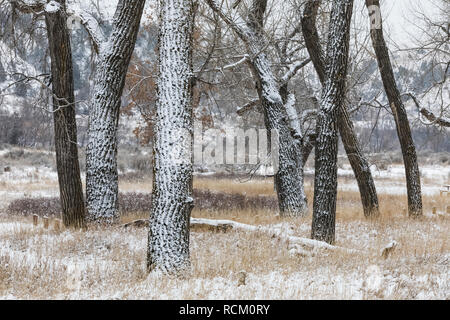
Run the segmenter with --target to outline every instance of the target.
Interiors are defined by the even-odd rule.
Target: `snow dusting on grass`
[[[257,232],[252,228],[215,232],[208,230],[198,230],[191,233],[191,249],[192,271],[184,279],[167,277],[157,273],[146,274],[147,229],[114,227],[104,228],[90,226],[89,231],[55,230],[52,220],[48,230],[44,229],[41,221],[37,227],[33,226],[31,217],[8,216],[5,210],[10,201],[23,197],[58,196],[57,175],[52,169],[41,166],[36,168],[11,165],[11,171],[0,173],[0,299],[272,299],[450,299],[450,216],[445,213],[450,197],[433,192],[424,192],[424,217],[413,221],[402,214],[406,204],[406,194],[393,192],[404,187],[401,176],[401,168],[394,167],[375,176],[380,198],[381,220],[371,221],[364,219],[356,184],[344,172],[340,172],[336,229],[336,246],[354,250],[349,251],[321,248],[307,249],[289,244],[288,237],[309,238],[311,230],[311,216],[295,220],[282,219],[270,210],[252,210],[211,211],[194,209],[193,216],[199,220],[206,219],[230,220],[255,226],[262,225],[262,229],[271,232]],[[244,183],[231,179],[216,179],[209,177],[197,177],[194,183],[195,189],[238,194],[275,196],[271,179],[257,179]],[[422,173],[425,180],[424,190],[441,187],[439,172],[448,172],[448,167],[423,167]],[[121,192],[151,191],[151,181],[124,181],[120,183]],[[125,222],[138,218],[147,218],[148,212],[143,212],[121,219]],[[308,181],[305,187],[310,204],[312,199],[312,187]],[[239,274],[245,274],[245,285],[240,285]],[[437,207],[437,214],[431,214],[431,207]],[[382,253],[385,248],[391,248],[385,257]]]

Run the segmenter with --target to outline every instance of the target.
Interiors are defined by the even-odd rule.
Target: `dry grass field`
[[[15,198],[26,196],[57,196],[57,184],[54,176],[38,170],[34,175],[14,178],[5,174],[0,175],[0,299],[450,299],[450,215],[445,212],[450,203],[450,196],[436,194],[424,195],[425,217],[413,221],[404,214],[406,195],[379,193],[382,217],[374,222],[363,217],[358,193],[340,188],[338,196],[336,246],[356,250],[352,252],[315,248],[308,248],[306,253],[299,251],[283,238],[268,235],[262,232],[247,232],[243,230],[231,230],[227,232],[216,232],[197,230],[191,233],[192,272],[183,279],[167,277],[157,273],[147,274],[145,270],[147,235],[146,228],[116,226],[107,228],[90,226],[87,231],[55,229],[52,221],[48,230],[41,225],[33,226],[31,217],[12,216],[6,213],[7,204]],[[252,225],[261,225],[281,235],[310,238],[311,216],[299,219],[281,219],[272,209],[224,210],[218,202],[215,210],[194,209],[193,218],[226,219]],[[233,179],[195,178],[195,189],[219,193],[275,196],[271,179],[257,179],[243,183]],[[151,192],[151,182],[145,181],[122,181],[120,185],[121,192]],[[141,218],[147,218],[148,212],[131,212],[122,217],[123,224]],[[393,240],[398,244],[388,257],[381,256],[383,249]],[[306,184],[309,203],[313,202],[310,177]],[[347,177],[340,177],[340,186],[354,183]],[[432,214],[432,207],[437,207],[437,214]]]

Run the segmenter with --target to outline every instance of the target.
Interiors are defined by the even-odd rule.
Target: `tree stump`
[[[38,216],[39,215],[35,214],[33,216],[33,225],[36,226],[38,225]]]
[[[55,219],[54,222],[54,230],[58,232],[61,230],[61,226],[60,221],[59,219]]]
[[[241,271],[240,273],[239,271],[238,278],[238,286],[246,285],[247,273],[245,271]]]
[[[384,248],[383,248],[381,257],[382,256],[385,259],[387,259],[392,253],[396,248],[398,244],[396,241],[392,241]]]

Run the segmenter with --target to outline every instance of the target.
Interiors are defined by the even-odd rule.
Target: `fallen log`
[[[231,230],[237,230],[256,233],[262,233],[272,238],[276,238],[287,243],[289,247],[296,248],[302,255],[306,252],[302,249],[314,250],[318,249],[337,250],[352,254],[357,253],[362,253],[362,251],[335,246],[329,244],[321,241],[293,236],[288,236],[283,234],[278,230],[271,229],[270,227],[249,225],[229,220],[218,220],[195,218],[191,218],[190,223],[191,231],[197,232],[198,231],[227,232]],[[149,222],[148,220],[137,220],[123,225],[124,229],[131,226],[138,227],[147,227]]]
[[[284,235],[280,231],[271,229],[272,228],[261,226],[255,226],[241,223],[230,220],[213,220],[207,219],[191,218],[191,230],[195,230],[197,228],[204,229],[210,228],[210,230],[225,231],[225,232],[232,229],[236,230],[240,230],[248,232],[258,232],[263,233],[272,238],[277,238],[288,243],[291,246],[295,245],[309,249],[317,249],[340,250],[350,253],[360,253],[360,251],[352,249],[349,249],[331,245],[325,242],[315,240],[311,239]]]

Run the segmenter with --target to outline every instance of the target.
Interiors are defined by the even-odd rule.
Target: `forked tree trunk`
[[[315,179],[312,229],[312,238],[330,243],[335,241],[336,199],[337,195],[337,165],[338,139],[337,120],[339,109],[342,107],[344,100],[348,60],[350,25],[354,0],[336,0],[333,5],[330,22],[326,61],[326,79],[323,90],[317,121],[317,134],[315,164]]]
[[[248,54],[252,57],[249,63],[257,81],[258,92],[263,108],[265,124],[268,131],[276,130],[279,138],[279,148],[278,169],[275,175],[274,180],[277,193],[280,212],[280,216],[287,216],[294,217],[307,215],[307,201],[304,189],[303,164],[303,158],[302,145],[297,143],[291,132],[288,117],[280,91],[279,85],[271,67],[270,61],[265,54],[265,46],[263,36],[263,19],[267,4],[267,0],[254,0],[250,9],[250,13],[245,24],[236,24],[226,15],[222,11],[219,4],[214,0],[206,0],[210,6],[235,32],[248,48]]]
[[[377,194],[373,178],[371,173],[369,164],[361,149],[345,104],[342,105],[338,113],[338,126],[341,138],[350,163],[357,181],[360,193],[364,214],[367,217],[374,217],[379,216],[379,206]],[[322,85],[324,85],[326,81],[325,63],[318,33],[316,26],[316,19],[320,1],[312,0],[306,3],[302,20],[302,29],[306,46]]]
[[[287,113],[280,94],[277,89],[277,83],[271,72],[269,62],[264,53],[259,53],[251,62],[258,80],[258,90],[262,103],[265,122],[268,131],[276,130],[278,134],[279,153],[278,168],[274,180],[276,187],[280,211],[280,216],[305,216],[307,213],[307,201],[304,189],[303,156],[303,147],[301,143],[297,143],[296,139],[292,136]],[[252,49],[252,53],[256,52]]]
[[[62,219],[65,226],[70,227],[80,228],[85,226],[85,207],[82,184],[80,176],[77,139],[77,129],[75,107],[73,72],[72,56],[70,36],[67,27],[66,5],[64,0],[58,0],[60,7],[45,13],[45,17],[51,61],[52,89],[56,160],[62,212]]]
[[[128,67],[135,45],[145,0],[119,0],[113,22],[113,29],[107,42],[100,45],[100,55],[96,71],[93,101],[89,121],[89,138],[86,156],[86,187],[88,214],[88,220],[106,223],[112,223],[118,221],[118,182],[117,159],[117,132],[122,95]]]
[[[193,129],[192,91],[193,79],[192,56],[193,0],[160,0],[159,62],[159,72],[157,86],[156,120],[154,134],[154,162],[152,203],[148,241],[147,265],[149,271],[157,269],[167,273],[181,273],[190,266],[189,249],[189,224],[191,211],[193,207],[192,187],[193,179],[192,147]]]
[[[304,189],[304,179],[303,146],[301,142],[298,138],[293,136],[290,121],[287,110],[288,99],[284,101],[282,95],[283,90],[279,85],[271,69],[271,65],[264,51],[263,29],[264,21],[264,15],[266,11],[267,4],[267,0],[253,0],[248,17],[247,27],[249,31],[245,41],[251,57],[250,63],[257,80],[257,84],[258,94],[262,103],[265,122],[268,131],[276,130],[278,136],[279,152],[278,169],[275,173],[274,182],[276,187],[280,211],[280,215],[290,217],[305,216],[307,213],[307,201]]]
[[[375,14],[378,25],[371,26],[371,34],[372,42],[376,55],[380,72],[387,97],[396,123],[396,127],[401,147],[405,169],[407,186],[408,206],[409,216],[417,217],[422,215],[422,201],[420,175],[415,145],[412,137],[411,130],[405,107],[401,99],[401,96],[397,86],[387,46],[383,34],[381,13],[379,0],[366,0],[366,5],[370,14]]]

